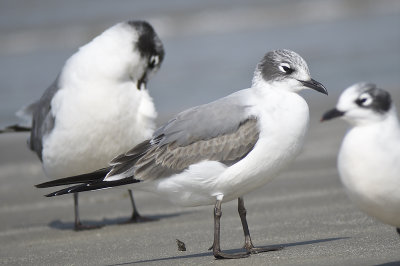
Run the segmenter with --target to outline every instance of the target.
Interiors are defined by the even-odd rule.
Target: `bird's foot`
[[[214,251],[213,254],[216,259],[235,259],[246,258],[250,256],[250,253],[246,252],[232,253],[226,253],[219,251]]]
[[[216,250],[214,250],[214,244],[207,250],[213,250],[213,254],[216,259],[235,259],[246,258],[250,256],[250,253],[248,252],[230,253],[225,253],[218,249]]]
[[[247,252],[229,254],[221,252],[220,250],[214,251],[214,256],[218,259],[230,259],[245,258],[251,255],[252,254],[256,254],[265,252],[276,251],[282,250],[285,247],[281,246],[277,246],[259,247],[255,247],[251,244],[245,244],[242,249],[246,249]],[[209,250],[213,250],[214,246],[214,244],[208,249]]]
[[[261,247],[256,247],[252,246],[248,247],[244,246],[244,247],[247,251],[247,252],[251,254],[255,254],[264,252],[277,251],[281,250],[285,247],[281,246],[277,246]]]

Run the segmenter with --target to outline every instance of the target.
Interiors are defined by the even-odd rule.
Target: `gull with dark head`
[[[385,223],[396,227],[400,235],[400,127],[395,106],[388,92],[378,88],[375,84],[367,83],[357,83],[345,90],[341,95],[335,108],[325,113],[322,118],[323,121],[339,117],[350,123],[352,127],[345,136],[338,155],[338,168],[341,180],[351,200],[363,211],[369,215]]]
[[[251,240],[246,218],[243,195],[267,183],[294,160],[302,148],[309,123],[309,109],[305,100],[296,93],[306,88],[327,94],[325,87],[312,79],[305,61],[295,52],[287,50],[275,50],[266,54],[256,68],[251,88],[241,90],[218,100],[183,111],[157,130],[150,139],[134,147],[126,153],[118,156],[111,161],[110,167],[87,174],[58,180],[38,185],[38,187],[79,184],[47,195],[52,196],[132,184],[133,188],[154,192],[181,206],[214,205],[214,241],[212,247],[214,256],[219,259],[226,258],[241,258],[253,253],[275,250],[277,247],[255,248]],[[228,254],[220,250],[220,232],[221,204],[238,198],[238,208],[244,231],[246,253]]]
[[[116,156],[129,150],[129,148],[151,137],[155,127],[156,110],[146,87],[147,82],[150,76],[159,69],[164,57],[163,45],[151,25],[144,21],[130,21],[119,23],[108,29],[87,44],[83,46],[67,60],[59,75],[54,82],[44,93],[40,99],[18,113],[27,120],[27,124],[23,125],[18,124],[7,128],[1,132],[20,131],[30,131],[29,148],[36,153],[42,162],[45,174],[51,178],[59,178],[86,173],[107,166],[109,161]],[[74,192],[75,220],[75,230],[92,228],[81,224],[78,209],[78,194]],[[133,209],[132,221],[137,221],[141,219],[134,204],[132,192],[130,192]]]

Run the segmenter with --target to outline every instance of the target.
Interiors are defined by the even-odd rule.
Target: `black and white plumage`
[[[376,218],[384,223],[397,227],[397,231],[400,235],[400,127],[395,106],[388,91],[377,88],[375,84],[367,83],[357,83],[345,90],[341,95],[335,108],[325,113],[322,120],[328,120],[339,117],[353,125],[344,138],[338,156],[338,168],[341,180],[351,200],[363,211],[369,215]]]
[[[308,128],[309,110],[306,101],[296,92],[309,88],[327,94],[326,89],[319,83],[311,79],[306,62],[297,54],[288,50],[276,50],[266,54],[256,68],[251,88],[245,89],[213,102],[189,109],[179,114],[157,130],[149,140],[145,141],[111,161],[110,167],[88,174],[63,179],[38,185],[38,187],[45,187],[70,184],[79,184],[47,195],[53,196],[83,191],[100,189],[137,183],[131,186],[157,193],[182,206],[215,205],[215,219],[213,252],[216,258],[241,258],[253,253],[272,250],[271,248],[257,249],[252,245],[245,215],[243,195],[268,182],[293,161],[300,151]],[[246,253],[228,254],[221,252],[219,242],[221,203],[232,200],[238,198],[239,213],[242,221],[245,238]]]
[[[155,129],[155,119],[157,115],[153,102],[146,88],[147,79],[159,69],[164,57],[163,45],[151,25],[144,21],[129,21],[119,23],[108,29],[87,44],[83,46],[67,60],[59,75],[38,101],[30,105],[18,113],[28,121],[25,125],[15,125],[7,128],[3,131],[15,131],[26,130],[30,131],[29,148],[36,153],[42,162],[44,171],[49,178],[59,178],[86,173],[107,166],[109,161],[119,154],[127,151],[131,147],[150,137]],[[85,228],[81,224],[79,219],[77,194],[75,194],[75,229]],[[133,201],[132,193],[130,194],[134,210],[133,218],[139,217]]]

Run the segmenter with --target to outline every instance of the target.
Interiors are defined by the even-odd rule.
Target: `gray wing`
[[[140,180],[154,179],[164,177],[181,172],[186,169],[191,165],[205,160],[218,161],[226,165],[231,165],[242,159],[251,151],[258,140],[259,134],[257,120],[252,117],[245,121],[233,132],[221,135],[205,140],[196,141],[184,146],[180,146],[177,142],[168,143],[160,147],[153,147],[135,163],[134,170],[134,178]]]
[[[207,104],[194,107],[180,113],[155,132],[154,136],[162,135],[165,137],[161,140],[160,145],[173,142],[177,142],[178,145],[186,145],[199,140],[206,140],[221,135],[229,133],[237,129],[241,122],[247,119],[246,114],[246,105],[241,104],[240,97],[241,94],[236,93],[229,96]]]
[[[43,136],[49,134],[54,127],[55,118],[51,115],[51,101],[55,94],[59,90],[58,81],[58,77],[53,83],[44,93],[40,99],[32,105],[34,106],[32,122],[32,127],[30,139],[29,144],[30,149],[34,151],[42,161],[42,142]]]
[[[232,165],[244,157],[251,151],[258,140],[259,130],[256,117],[246,117],[244,106],[225,98],[216,102],[193,108],[183,112],[156,131],[152,140],[140,144],[127,153],[119,156],[110,163],[113,167],[108,176],[124,173],[123,176],[134,175],[134,179],[143,180],[154,179],[164,177],[181,172],[186,169],[192,164],[206,160],[218,161],[227,165]]]

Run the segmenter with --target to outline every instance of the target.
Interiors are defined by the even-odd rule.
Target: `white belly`
[[[108,90],[84,91],[62,89],[56,94],[52,102],[52,111],[56,118],[54,128],[50,134],[44,137],[43,144],[43,165],[46,175],[52,178],[58,178],[90,172],[107,166],[109,161],[116,156],[123,153],[152,135],[155,126],[154,121],[156,114],[152,100],[146,91],[138,91],[136,87],[128,85],[122,88],[118,88],[112,93]]]
[[[344,174],[341,178],[347,193],[353,202],[363,211],[367,214],[387,224],[400,227],[400,187],[382,186],[381,183],[372,184],[371,182],[363,182],[355,181],[353,176]],[[368,178],[367,174],[364,178]]]
[[[387,224],[400,227],[400,193],[399,160],[399,156],[389,156],[398,153],[397,147],[393,147],[394,151],[388,152],[391,147],[385,149],[380,145],[372,146],[374,142],[368,139],[368,135],[364,132],[358,132],[352,129],[346,136],[341,148],[338,159],[338,166],[342,182],[351,200],[363,211],[369,215]]]

